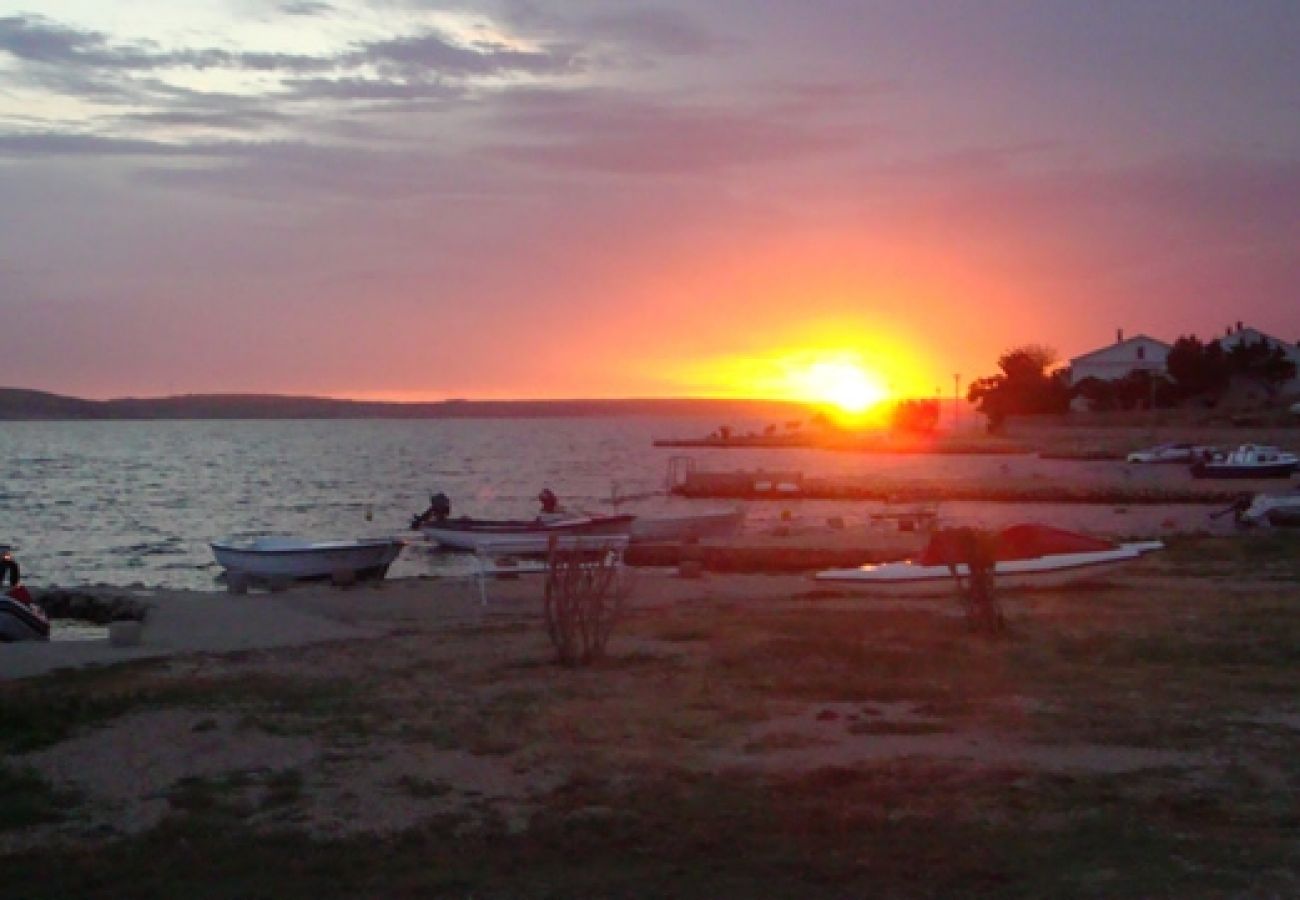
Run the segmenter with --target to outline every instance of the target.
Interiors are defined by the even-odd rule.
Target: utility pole
[[[954,374],[953,417],[953,428],[955,432],[958,428],[959,416],[960,374]]]

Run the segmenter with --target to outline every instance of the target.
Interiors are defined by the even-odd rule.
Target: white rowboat
[[[247,542],[221,541],[210,544],[218,563],[229,572],[255,577],[301,579],[326,578],[348,572],[358,578],[382,578],[405,544],[401,539],[386,538],[347,540],[313,540],[296,537],[279,536],[258,538]]]

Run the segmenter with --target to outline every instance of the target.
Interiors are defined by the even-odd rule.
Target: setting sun
[[[890,393],[878,378],[853,361],[840,359],[819,361],[792,373],[790,377],[792,392],[801,398],[809,401],[834,407],[839,411],[851,415],[860,415],[887,398]]]

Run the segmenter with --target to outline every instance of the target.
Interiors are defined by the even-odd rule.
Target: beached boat
[[[674,543],[705,538],[728,537],[740,530],[744,520],[744,511],[740,509],[684,513],[675,515],[653,516],[637,515],[631,524],[630,536],[633,543]]]
[[[334,577],[342,573],[349,573],[359,579],[383,578],[403,547],[404,541],[393,538],[346,540],[316,540],[286,536],[273,536],[239,542],[231,540],[210,543],[216,561],[229,572],[259,578],[313,579]]]
[[[1244,499],[1238,501],[1230,510],[1238,513],[1236,521],[1247,524],[1257,524],[1267,521],[1274,524],[1289,524],[1292,517],[1300,517],[1300,490],[1294,490],[1286,493],[1276,494],[1256,494],[1246,503]],[[1274,522],[1275,514],[1279,522]]]
[[[629,535],[635,517],[631,515],[575,515],[558,517],[544,516],[529,520],[494,520],[467,518],[447,519],[427,521],[417,527],[424,535],[441,546],[452,549],[476,551],[486,542],[498,541],[503,538],[534,539],[541,549],[545,549],[547,539],[553,535]]]
[[[1230,452],[1220,452],[1192,464],[1191,469],[1192,476],[1199,478],[1247,479],[1256,478],[1286,478],[1291,476],[1300,464],[1300,459],[1295,454],[1270,446],[1244,444]]]
[[[50,624],[43,609],[35,602],[21,581],[20,570],[7,545],[0,545],[0,589],[7,577],[10,583],[9,589],[0,595],[0,642],[11,642],[37,640],[48,640],[50,633]]]
[[[1126,459],[1127,463],[1144,464],[1190,464],[1211,455],[1216,452],[1216,448],[1192,443],[1165,443],[1127,454]]]
[[[997,589],[1047,588],[1096,579],[1131,563],[1144,553],[1163,547],[1160,541],[1121,544],[1044,526],[1017,524],[999,533],[994,573]],[[933,540],[916,560],[821,571],[815,575],[818,581],[864,590],[880,596],[918,597],[951,595],[954,591],[953,572],[942,560]],[[956,568],[959,577],[969,576],[969,567],[960,563]]]

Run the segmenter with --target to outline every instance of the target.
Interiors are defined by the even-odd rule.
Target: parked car
[[[1177,443],[1163,443],[1150,448],[1129,453],[1126,458],[1127,463],[1158,464],[1189,464],[1205,458],[1213,454],[1217,448],[1207,446],[1181,442]]]

